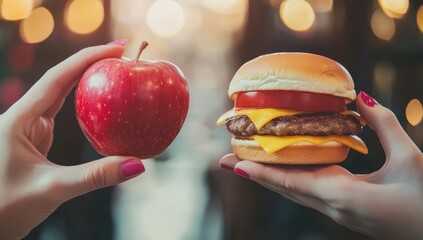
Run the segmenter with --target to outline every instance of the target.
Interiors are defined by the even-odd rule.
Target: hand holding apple
[[[147,46],[147,42],[142,42],[137,58],[133,61],[122,58],[110,58],[99,61],[86,70],[79,83],[76,93],[75,100],[76,116],[83,132],[94,148],[103,155],[118,155],[135,156],[142,159],[155,157],[165,150],[173,141],[181,129],[187,114],[189,103],[189,93],[187,83],[181,70],[172,63],[165,61],[158,61],[138,60],[141,53]]]

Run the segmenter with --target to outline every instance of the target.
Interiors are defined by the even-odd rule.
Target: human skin
[[[386,162],[382,168],[370,174],[353,174],[339,165],[305,166],[266,165],[249,161],[242,161],[232,154],[224,156],[220,161],[220,166],[225,169],[232,169],[236,174],[250,179],[273,191],[301,205],[315,209],[328,216],[337,222],[351,229],[378,239],[423,239],[423,154],[405,132],[392,112],[379,104],[372,97],[361,91],[356,102],[358,111],[378,136],[386,155]]]
[[[121,57],[124,50],[124,42],[119,41],[112,44],[87,48],[80,51],[46,72],[43,77],[32,86],[25,95],[0,116],[0,239],[20,239],[27,235],[31,230],[49,216],[62,203],[72,198],[97,189],[117,184],[141,174],[145,170],[142,162],[137,158],[125,156],[111,156],[84,164],[72,166],[61,166],[53,163],[46,158],[51,147],[53,139],[54,118],[62,106],[66,97],[78,81],[83,72],[93,63],[105,58],[116,57]]]

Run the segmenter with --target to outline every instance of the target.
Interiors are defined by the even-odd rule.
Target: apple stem
[[[139,49],[137,56],[134,60],[134,64],[135,63],[139,60],[141,54],[145,48],[149,45],[148,42],[144,41],[143,41],[140,46]]]

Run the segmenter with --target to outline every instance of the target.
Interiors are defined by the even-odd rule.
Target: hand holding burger
[[[379,104],[371,97],[362,91],[358,96],[356,104],[359,111],[363,118],[378,136],[386,154],[386,162],[380,170],[369,174],[361,174],[355,175],[338,165],[289,166],[264,164],[251,161],[241,161],[234,153],[223,157],[220,161],[220,166],[225,169],[232,169],[236,174],[248,178],[277,193],[299,204],[315,209],[328,216],[337,222],[351,229],[378,239],[423,239],[423,231],[421,227],[423,222],[423,155],[421,151],[406,134],[392,112]],[[309,160],[314,160],[312,155]]]

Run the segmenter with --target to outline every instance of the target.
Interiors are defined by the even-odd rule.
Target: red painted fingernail
[[[126,41],[128,40],[125,39],[118,39],[120,40],[116,40],[107,44],[108,45],[113,45],[124,46],[126,45]]]
[[[366,105],[370,107],[374,107],[378,104],[375,99],[363,91],[361,91],[360,94],[359,94],[362,100]]]
[[[232,171],[233,169],[234,168],[230,166],[225,164],[220,164],[220,167],[224,169]]]
[[[141,161],[138,159],[132,159],[123,162],[120,167],[122,177],[125,179],[128,179],[138,175],[144,172],[145,170],[145,168]]]
[[[239,168],[236,168],[232,171],[235,173],[240,176],[247,178],[249,178],[249,176],[246,172]]]

